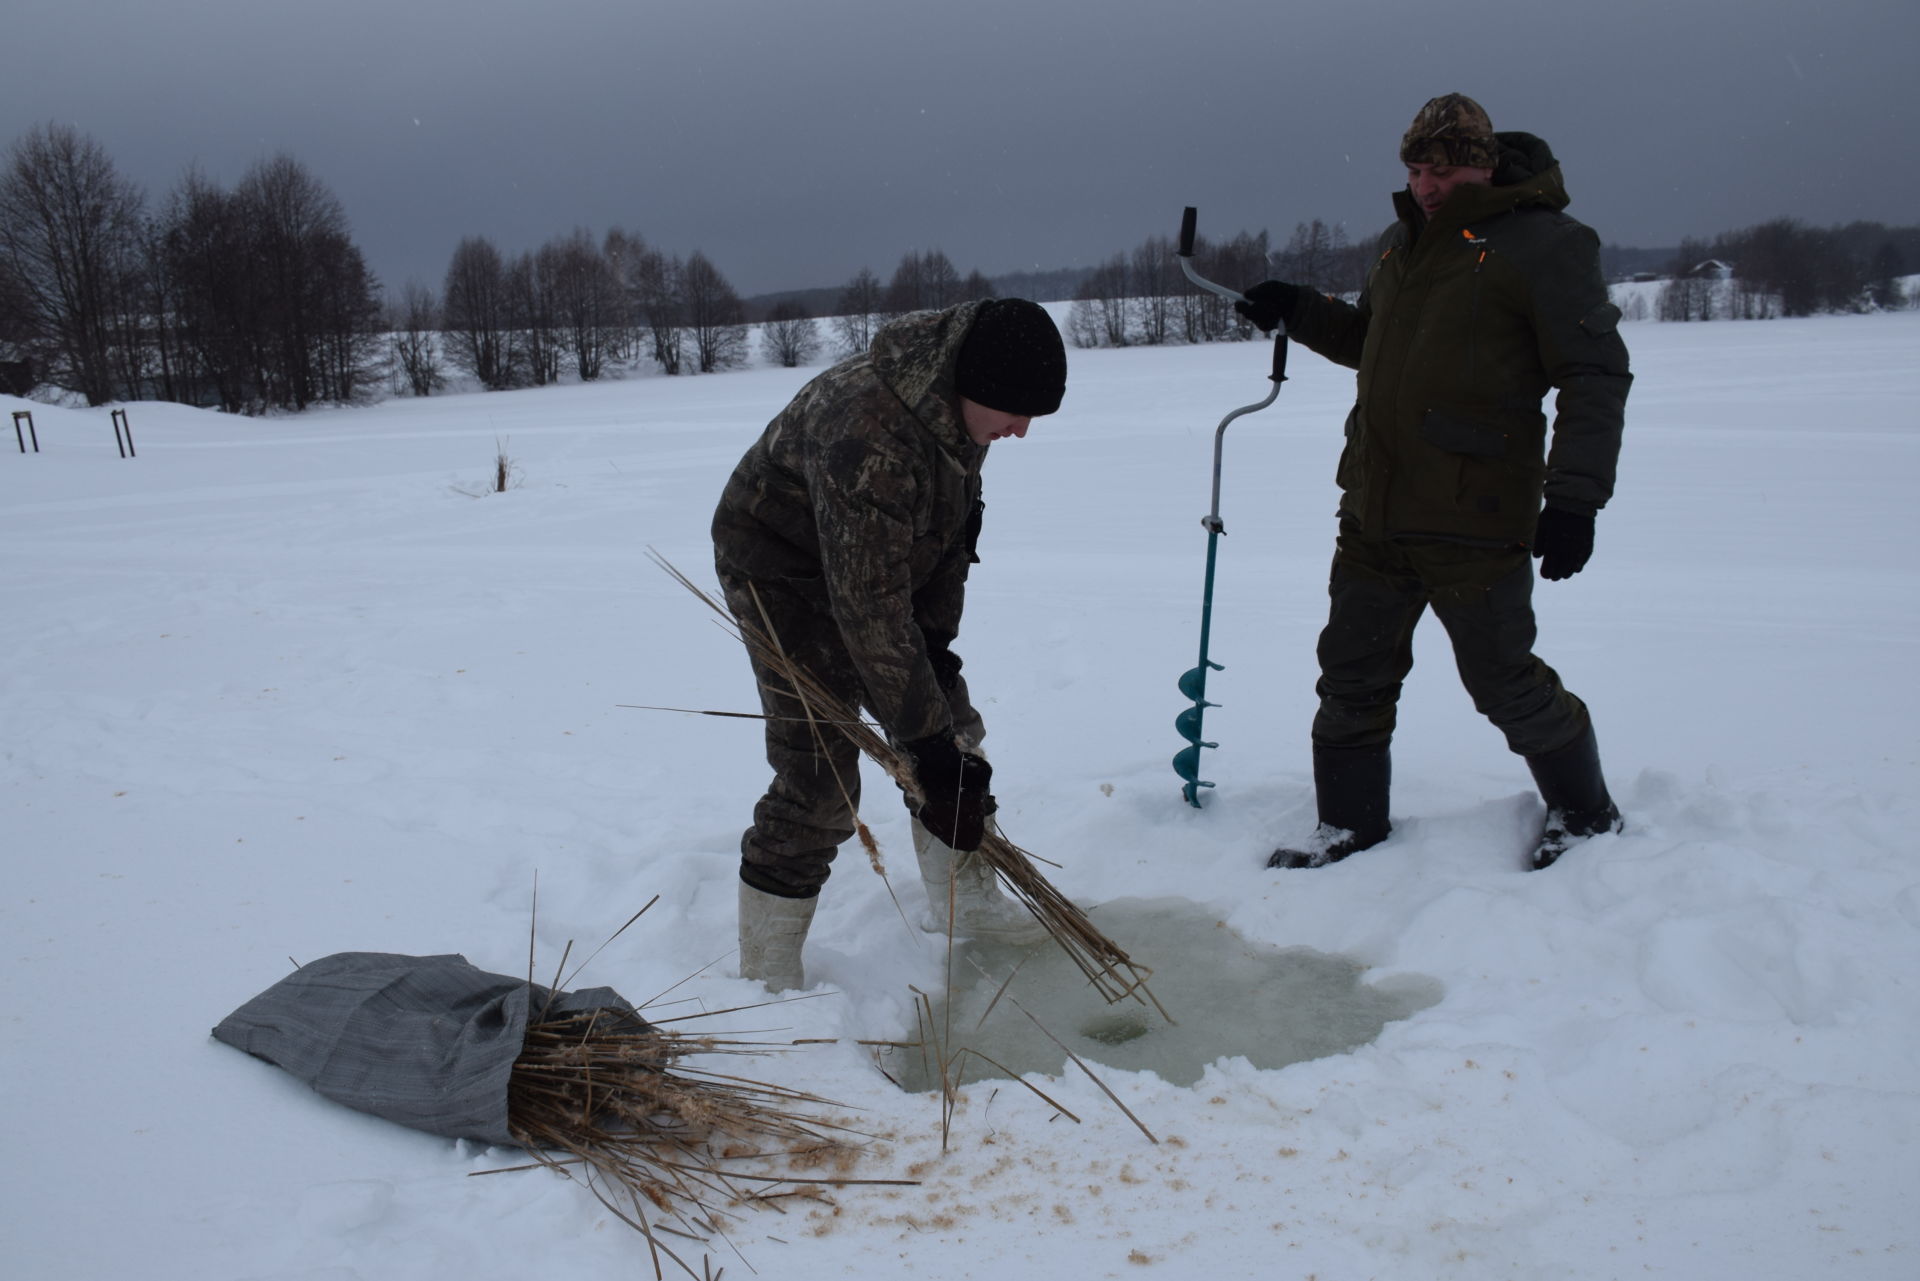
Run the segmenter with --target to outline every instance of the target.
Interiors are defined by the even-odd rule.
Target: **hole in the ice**
[[[920,1048],[891,1050],[884,1060],[888,1072],[911,1092],[939,1089],[943,1058],[956,1084],[1005,1075],[989,1059],[1016,1073],[1061,1074],[1069,1062],[1054,1037],[1090,1063],[1125,1070],[1151,1070],[1175,1085],[1194,1085],[1213,1061],[1238,1056],[1263,1069],[1340,1053],[1373,1041],[1386,1025],[1439,1002],[1443,990],[1436,980],[1403,974],[1372,985],[1363,981],[1367,968],[1347,957],[1253,942],[1226,926],[1215,914],[1186,899],[1117,900],[1092,911],[1094,922],[1155,971],[1149,985],[1175,1024],[1147,1005],[1129,1002],[1109,1006],[1067,957],[1050,942],[1019,949],[968,944],[955,950],[952,999],[935,996],[932,1029],[910,1028],[902,1040],[919,1040]]]

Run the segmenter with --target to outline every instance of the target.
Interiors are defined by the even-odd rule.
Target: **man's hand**
[[[1593,551],[1595,523],[1593,515],[1548,505],[1541,512],[1538,519],[1532,555],[1541,561],[1540,574],[1549,581],[1566,579],[1577,573],[1586,565]]]
[[[1270,280],[1254,285],[1244,291],[1244,301],[1234,303],[1234,309],[1264,333],[1269,333],[1282,322],[1291,328],[1301,296],[1305,291],[1302,287],[1281,281]]]
[[[935,735],[902,745],[913,761],[915,775],[924,799],[915,815],[932,835],[959,852],[977,849],[984,838],[986,817],[997,808],[989,790],[992,766],[980,756],[959,749],[950,735]]]

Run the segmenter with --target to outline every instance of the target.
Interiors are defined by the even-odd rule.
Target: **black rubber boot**
[[[1623,824],[1619,810],[1609,796],[1600,765],[1596,738],[1590,724],[1580,737],[1556,751],[1526,758],[1548,810],[1542,837],[1531,861],[1535,871],[1549,866],[1572,847],[1595,835],[1621,831]]]
[[[1375,747],[1345,748],[1313,747],[1313,756],[1318,826],[1302,847],[1275,849],[1266,865],[1271,868],[1310,868],[1324,866],[1385,841],[1391,830],[1388,814],[1391,772],[1389,747],[1385,744]]]

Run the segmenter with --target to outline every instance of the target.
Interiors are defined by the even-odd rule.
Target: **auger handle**
[[[1222,286],[1199,275],[1192,266],[1192,257],[1198,211],[1193,207],[1186,207],[1183,214],[1180,237],[1180,249],[1177,255],[1183,272],[1187,279],[1197,286],[1230,301],[1244,301],[1244,295],[1238,291]]]

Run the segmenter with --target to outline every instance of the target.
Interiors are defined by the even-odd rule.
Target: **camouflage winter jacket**
[[[744,455],[724,490],[711,527],[721,579],[753,583],[775,613],[806,608],[831,614],[862,680],[868,711],[898,741],[949,731],[954,718],[928,655],[946,648],[958,634],[967,572],[980,523],[980,470],[988,449],[972,443],[961,420],[954,383],[955,359],[979,305],[968,303],[942,311],[910,314],[879,329],[868,353],[841,362],[809,382]]]
[[[1562,212],[1569,202],[1558,165],[1545,143],[1527,133],[1501,133],[1502,159],[1490,186],[1461,186],[1429,220],[1404,189],[1394,197],[1400,219],[1386,234],[1357,305],[1316,295],[1305,295],[1288,332],[1311,350],[1358,371],[1358,391],[1338,472],[1343,513],[1373,537],[1432,536],[1504,544],[1531,544],[1541,500],[1591,515],[1611,498],[1631,374],[1600,267],[1596,234]],[[1550,451],[1541,406],[1547,391],[1558,388]]]

